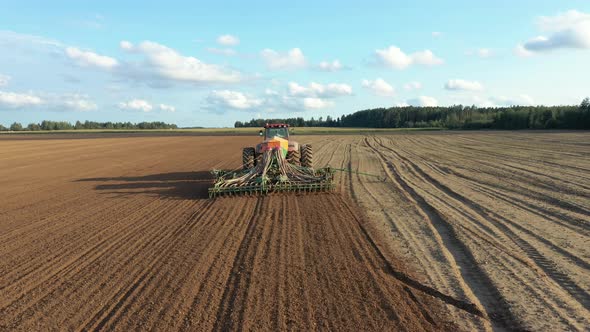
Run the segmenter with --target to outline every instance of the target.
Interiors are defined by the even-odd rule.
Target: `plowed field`
[[[285,330],[435,330],[506,329],[585,330],[590,324],[590,135],[586,133],[422,133],[370,136],[298,136],[298,141],[314,144],[316,164],[372,173],[379,177],[340,173],[337,193],[208,199],[209,169],[239,167],[241,147],[258,141],[258,137],[134,137],[62,138],[58,136],[0,137],[0,329],[5,330]]]

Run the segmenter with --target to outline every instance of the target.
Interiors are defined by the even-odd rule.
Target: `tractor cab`
[[[261,130],[259,134],[264,137],[265,140],[269,140],[275,137],[278,137],[287,140],[289,139],[289,128],[287,124],[266,124],[264,127],[264,132]]]

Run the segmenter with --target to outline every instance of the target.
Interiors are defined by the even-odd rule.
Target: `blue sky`
[[[302,1],[280,4],[276,1],[155,2],[119,1],[0,1],[0,123],[7,125],[15,121],[26,124],[43,120],[146,121],[163,121],[185,126],[232,126],[234,121],[262,117],[335,117],[362,109],[400,105],[445,105],[460,104],[490,106],[517,104],[577,104],[590,93],[590,1],[368,1],[347,3],[342,1]]]

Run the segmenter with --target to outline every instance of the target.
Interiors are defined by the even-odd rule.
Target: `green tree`
[[[35,123],[30,123],[27,127],[28,130],[31,131],[37,131],[41,130],[41,128],[39,124]]]
[[[12,125],[11,123],[10,130],[13,131],[22,131],[23,129],[22,125],[20,123],[16,122],[15,121]]]

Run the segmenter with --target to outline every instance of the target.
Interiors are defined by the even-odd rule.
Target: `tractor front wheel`
[[[246,170],[250,169],[254,167],[255,159],[255,149],[251,147],[246,147],[248,148],[243,148],[242,160],[243,162],[243,169]]]

